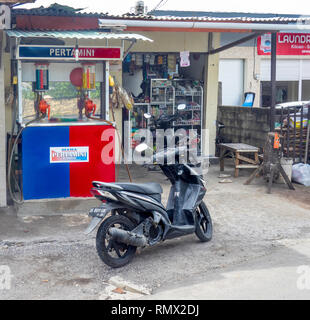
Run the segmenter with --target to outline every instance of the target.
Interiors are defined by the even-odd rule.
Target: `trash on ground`
[[[299,163],[292,166],[292,180],[296,182],[306,186],[310,186],[310,165],[308,164]]]
[[[118,287],[113,290],[112,291],[112,292],[120,294],[125,294],[126,293],[122,288]]]
[[[229,174],[225,174],[221,173],[218,177],[219,178],[227,178],[232,176]]]
[[[230,179],[223,179],[218,182],[220,183],[232,183],[232,180]]]

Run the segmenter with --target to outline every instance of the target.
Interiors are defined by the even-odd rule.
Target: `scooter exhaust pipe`
[[[111,228],[110,228],[108,232],[112,238],[112,239],[125,244],[134,246],[139,247],[143,247],[147,245],[147,238],[143,235],[120,229],[113,227]]]

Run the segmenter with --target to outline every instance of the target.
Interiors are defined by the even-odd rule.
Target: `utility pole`
[[[272,33],[271,38],[271,97],[270,118],[270,132],[274,132],[275,126],[275,115],[276,95],[276,59],[277,39],[277,33]]]

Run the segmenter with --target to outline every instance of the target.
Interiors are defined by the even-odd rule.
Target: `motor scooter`
[[[206,193],[206,185],[202,175],[198,174],[194,167],[180,161],[180,148],[175,147],[171,148],[166,147],[151,157],[152,161],[157,160],[162,171],[171,182],[171,186],[166,208],[161,202],[161,196],[163,190],[160,184],[154,182],[146,183],[108,183],[97,181],[92,182],[93,186],[91,193],[102,202],[101,206],[90,210],[89,215],[93,218],[85,232],[89,234],[100,224],[96,237],[96,246],[97,252],[102,261],[111,267],[116,268],[124,266],[132,260],[138,247],[154,246],[162,241],[195,233],[201,242],[211,241],[213,229],[211,217],[208,209],[203,200]],[[179,111],[186,105],[180,105],[175,115],[163,115],[153,121],[156,129],[165,129],[180,117]],[[144,142],[135,147],[138,152],[144,152],[150,147]],[[169,163],[170,156],[175,156],[175,162]],[[145,115],[148,119],[151,115]]]

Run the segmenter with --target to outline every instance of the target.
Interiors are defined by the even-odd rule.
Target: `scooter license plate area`
[[[89,216],[93,217],[104,218],[105,216],[110,210],[106,208],[99,207],[97,208],[92,208],[89,212]]]

